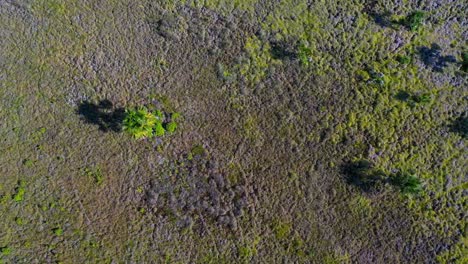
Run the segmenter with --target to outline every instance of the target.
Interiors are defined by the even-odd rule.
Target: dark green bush
[[[425,16],[424,12],[420,11],[417,11],[413,12],[405,18],[402,22],[402,24],[406,26],[409,30],[414,31],[418,30],[422,25],[424,20]]]
[[[420,179],[414,175],[413,175],[409,173],[400,172],[391,177],[390,178],[390,183],[399,188],[402,193],[405,194],[415,195],[419,194],[422,190],[422,183]]]

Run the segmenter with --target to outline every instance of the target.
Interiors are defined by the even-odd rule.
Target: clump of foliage
[[[424,21],[425,16],[424,12],[420,11],[415,11],[410,14],[405,18],[401,21],[403,25],[407,27],[409,30],[413,31],[417,31],[422,25]]]
[[[385,179],[385,174],[383,171],[376,169],[374,164],[367,160],[359,160],[348,164],[344,166],[343,171],[347,175],[347,179],[348,183],[355,185],[359,187],[364,191],[368,191],[377,184]]]
[[[312,60],[312,51],[310,47],[304,43],[301,43],[298,48],[298,52],[297,54],[298,58],[302,65],[307,66],[309,66]]]
[[[422,183],[420,179],[414,175],[409,173],[401,172],[390,177],[390,183],[399,188],[402,193],[404,194],[415,195],[419,194],[422,190]]]
[[[158,110],[151,112],[144,108],[145,107],[141,107],[137,109],[127,109],[125,112],[125,117],[123,120],[123,130],[130,134],[136,139],[156,137],[164,136],[166,132],[171,133],[175,132],[177,126],[176,119],[181,115],[177,113],[172,114],[170,120],[166,120],[165,115],[162,111]]]
[[[123,130],[125,131],[137,139],[145,138],[149,138],[153,136],[153,131],[159,120],[154,114],[149,112],[146,108],[141,107],[137,109],[127,109],[125,112],[125,117],[123,121]]]
[[[385,85],[385,76],[383,73],[376,71],[372,69],[368,69],[366,72],[368,73],[368,77],[367,82],[370,84],[374,84],[381,87]]]

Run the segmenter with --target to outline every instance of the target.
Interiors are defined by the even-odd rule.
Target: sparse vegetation
[[[461,263],[465,258],[466,195],[467,81],[466,25],[458,1],[405,1],[215,0],[127,0],[111,1],[83,0],[47,0],[21,1],[9,0],[0,3],[0,133],[2,137],[0,163],[0,263],[332,263]]]

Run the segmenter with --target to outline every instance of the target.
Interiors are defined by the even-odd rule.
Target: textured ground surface
[[[461,55],[467,51],[467,0],[382,1],[242,0],[120,0],[4,0],[0,2],[0,254],[1,263],[466,263],[467,177],[467,77]],[[124,108],[150,104],[182,115],[176,134],[149,140],[135,140],[122,132],[117,118]],[[368,191],[347,182],[342,168],[355,159],[368,159],[384,172],[411,171],[424,183],[420,196],[406,196],[388,184]],[[415,31],[396,23],[418,9],[425,12],[424,23]],[[302,46],[307,46],[307,60],[302,60]],[[402,55],[410,59],[402,63]]]

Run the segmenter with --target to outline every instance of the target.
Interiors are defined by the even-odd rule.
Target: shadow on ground
[[[341,172],[344,176],[347,183],[353,186],[358,187],[361,191],[366,192],[371,192],[378,191],[381,187],[380,185],[385,181],[383,172],[374,168],[374,164],[372,162],[365,160],[361,160],[353,162],[347,162],[341,166]]]
[[[468,138],[468,117],[466,116],[461,116],[454,120],[453,122],[450,126],[450,130],[451,132],[459,134],[460,136],[464,138]]]
[[[433,70],[434,71],[439,72],[443,72],[443,69],[448,66],[448,63],[455,63],[456,61],[455,57],[451,55],[446,56],[442,56],[441,53],[442,50],[440,46],[434,43],[433,43],[430,48],[428,47],[419,47],[417,50],[419,54],[420,58],[425,65],[432,68]]]
[[[81,102],[76,113],[87,123],[95,125],[98,125],[100,130],[104,132],[120,132],[122,129],[122,123],[124,116],[125,112],[124,108],[113,108],[113,104],[110,100],[105,99],[96,104],[87,101]]]

